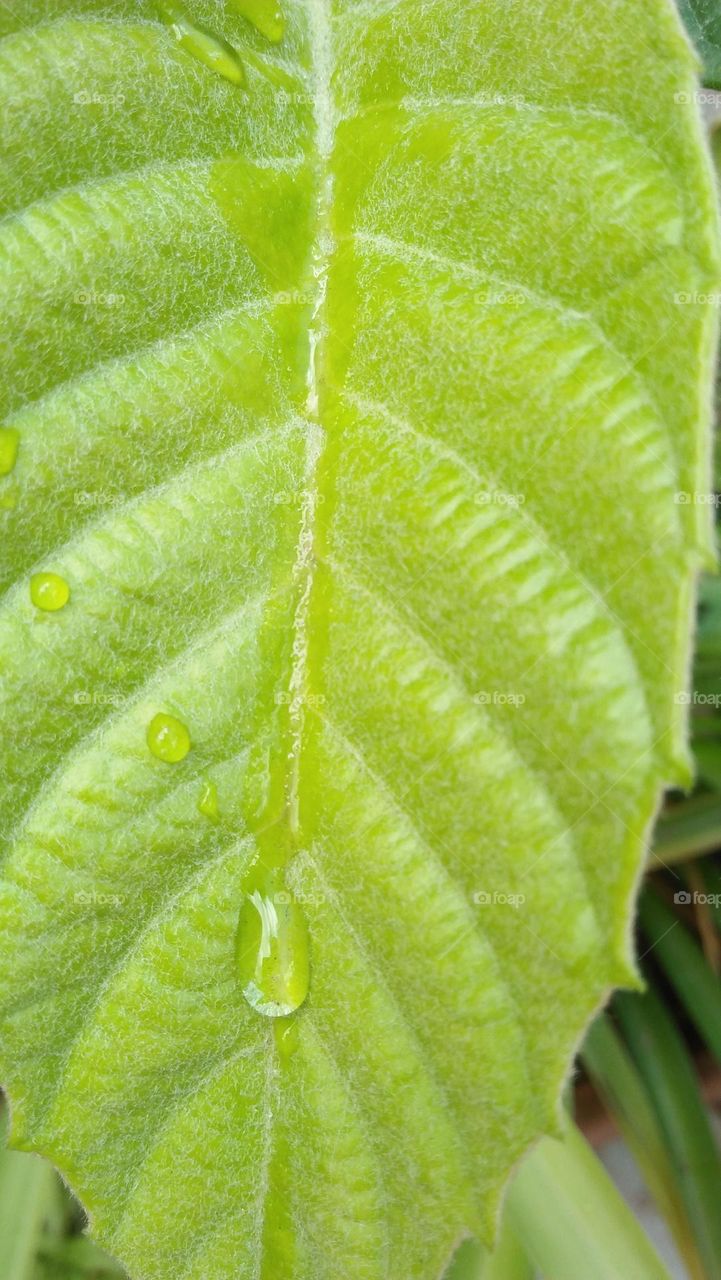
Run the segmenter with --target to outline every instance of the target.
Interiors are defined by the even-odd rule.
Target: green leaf
[[[634,981],[628,917],[662,783],[690,778],[684,697],[696,571],[712,555],[708,423],[719,265],[713,182],[696,106],[693,58],[670,3],[608,0],[590,25],[582,0],[491,0],[481,5],[411,0],[295,0],[275,44],[246,21],[269,19],[264,5],[197,2],[190,14],[133,0],[30,0],[2,11],[4,76],[3,379],[0,575],[1,1068],[13,1102],[13,1143],[51,1157],[90,1213],[95,1237],[138,1277],[157,1279],[435,1280],[468,1233],[490,1244],[507,1173],[536,1136],[558,1128],[558,1094],[585,1025],[613,984]]]
[[[704,81],[712,87],[721,88],[721,11],[716,0],[678,0],[680,10],[690,35],[698,50],[703,62]]]

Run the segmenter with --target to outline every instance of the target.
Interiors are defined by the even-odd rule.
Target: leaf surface
[[[708,426],[718,252],[712,179],[695,106],[693,60],[671,5],[607,0],[590,22],[582,0],[297,1],[286,5],[283,37],[271,45],[242,15],[276,21],[266,6],[197,3],[191,17],[245,62],[246,91],[202,63],[149,3],[29,0],[3,9],[2,278],[5,475],[0,480],[1,1071],[13,1104],[13,1143],[50,1156],[90,1211],[94,1232],[138,1280],[435,1280],[464,1232],[490,1240],[507,1171],[539,1133],[554,1130],[559,1089],[586,1021],[612,985],[634,980],[628,921],[661,784],[688,779],[685,689],[695,569],[711,557]],[[289,954],[309,936],[310,989],[290,1025],[250,1007],[235,952],[252,876],[271,865],[300,920]],[[159,715],[187,727],[191,750],[170,764],[148,748]],[[64,608],[39,610],[28,585],[40,573],[55,573],[71,590]]]

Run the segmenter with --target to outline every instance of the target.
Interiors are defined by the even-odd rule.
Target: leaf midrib
[[[305,480],[293,573],[297,600],[293,625],[291,672],[289,678],[288,751],[282,750],[278,766],[287,771],[285,790],[288,822],[294,836],[298,833],[301,754],[305,725],[305,695],[308,677],[309,639],[312,617],[317,510],[321,497],[322,464],[328,440],[322,423],[320,397],[321,378],[320,371],[322,342],[325,335],[325,316],[328,272],[334,245],[331,229],[333,181],[330,163],[334,145],[338,114],[331,94],[332,62],[332,23],[331,0],[308,0],[309,40],[312,57],[313,106],[315,126],[313,144],[316,174],[315,217],[309,264],[312,275],[314,300],[307,336],[307,350],[305,415],[308,422]]]

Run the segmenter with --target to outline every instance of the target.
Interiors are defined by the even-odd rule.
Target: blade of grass
[[[654,960],[659,962],[700,1034],[717,1060],[721,1065],[721,984],[708,965],[701,949],[671,907],[651,887],[646,887],[640,899],[639,917],[642,928],[653,949]]]
[[[703,660],[707,659],[721,661],[721,581],[715,575],[703,574],[699,587],[699,614],[696,644],[696,658]],[[713,133],[711,145],[715,145],[717,135]]]
[[[705,859],[700,868],[704,884],[704,888],[708,896],[708,908],[718,931],[721,932],[721,867],[716,859]]]
[[[48,1225],[58,1221],[59,1213],[56,1176],[51,1166],[40,1157],[3,1149],[0,1156],[0,1280],[33,1280],[40,1241]]]
[[[694,754],[700,778],[716,791],[721,791],[721,741],[703,740],[694,743]]]
[[[582,1060],[591,1079],[633,1155],[656,1202],[670,1229],[682,1259],[692,1280],[705,1280],[705,1270],[696,1245],[681,1190],[678,1185],[663,1133],[642,1078],[608,1015],[602,1014],[595,1021],[588,1034],[582,1050]]]
[[[448,1268],[444,1273],[443,1280],[482,1280],[485,1275],[483,1268],[485,1252],[483,1248],[476,1240],[467,1239],[458,1247]]]
[[[657,824],[651,861],[656,853],[660,861],[666,864],[688,860],[700,853],[712,851],[721,845],[721,796],[713,794],[699,796],[676,804],[663,813]]]
[[[496,1248],[487,1258],[479,1280],[533,1280],[534,1272],[526,1251],[508,1219],[508,1213],[504,1211],[499,1239]]]
[[[651,989],[642,995],[619,993],[615,998],[614,1007],[637,1066],[646,1083],[670,1151],[700,1254],[704,1261],[708,1280],[721,1280],[721,1218],[718,1205],[719,1188],[721,1184],[721,1161],[699,1091],[694,1067],[676,1027],[656,993]]]
[[[685,868],[685,876],[689,890],[694,894],[694,925],[699,937],[701,948],[708,967],[717,978],[721,975],[721,943],[702,867],[702,860],[695,860]]]
[[[521,1165],[511,1186],[507,1201],[509,1221],[532,1262],[551,1280],[627,1280],[669,1280],[666,1269],[601,1163],[575,1126],[568,1121],[563,1140],[544,1137]]]
[[[700,739],[713,741],[721,738],[721,716],[706,711],[702,712],[692,712],[691,719],[691,731],[695,749],[697,744]]]
[[[90,1277],[94,1280],[125,1280],[126,1273],[117,1263],[88,1237],[81,1235],[62,1240],[48,1242],[40,1251],[40,1260],[48,1265],[49,1272],[55,1276],[59,1269],[64,1276],[67,1272],[75,1276]],[[452,1280],[477,1280],[471,1273],[460,1275]]]

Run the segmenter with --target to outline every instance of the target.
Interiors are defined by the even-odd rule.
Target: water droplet
[[[243,64],[236,50],[224,39],[190,20],[179,5],[159,0],[156,6],[161,16],[172,32],[179,45],[216,73],[237,86],[245,86],[245,73]]]
[[[160,713],[155,715],[148,726],[146,737],[148,747],[153,755],[167,763],[178,763],[186,757],[191,747],[191,741],[188,729],[180,720],[170,714]]]
[[[211,781],[204,781],[200,797],[198,803],[198,811],[210,820],[216,824],[219,820],[219,809],[218,792],[216,784]]]
[[[283,37],[285,24],[283,14],[276,0],[230,0],[231,7],[253,24],[259,32],[272,42],[276,43]]]
[[[294,1055],[299,1046],[299,1025],[297,1019],[293,1016],[276,1019],[273,1027],[275,1044],[279,1056],[282,1061],[286,1061]]]
[[[67,604],[70,597],[70,587],[64,578],[52,572],[32,574],[30,581],[30,594],[32,603],[39,609],[48,612],[54,612],[60,610]]]
[[[7,476],[14,468],[16,463],[20,438],[19,432],[14,428],[2,427],[0,431],[0,476]]]
[[[259,1013],[272,1017],[282,1017],[294,1012],[306,998],[309,982],[309,939],[304,913],[289,891],[283,887],[279,874],[253,867],[246,881],[243,903],[240,908],[236,941],[236,959],[238,974],[246,1000]]]

